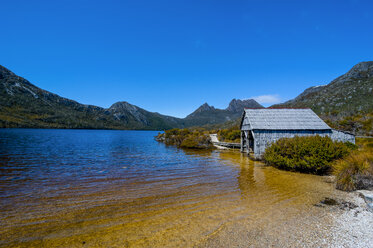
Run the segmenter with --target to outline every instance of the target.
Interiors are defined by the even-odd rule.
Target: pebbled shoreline
[[[372,247],[373,235],[373,213],[367,206],[359,192],[344,192],[340,191],[334,196],[336,204],[330,205],[321,203],[310,205],[307,215],[303,212],[297,213],[290,218],[284,219],[280,213],[275,210],[270,210],[267,217],[263,217],[262,221],[253,226],[249,217],[234,221],[230,224],[221,227],[215,232],[204,240],[197,244],[195,247],[277,247],[281,248],[288,247],[329,247],[357,247],[359,248]]]
[[[334,242],[333,241],[332,247],[373,247],[373,212],[368,206],[362,197],[360,192],[353,192],[349,194],[353,203],[354,203],[358,206],[352,210],[338,211],[336,215],[332,215],[335,220],[336,225],[334,226],[332,230]]]

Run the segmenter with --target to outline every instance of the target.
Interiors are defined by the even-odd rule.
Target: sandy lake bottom
[[[372,247],[373,214],[365,210],[363,200],[355,194],[338,191],[325,177],[282,171],[251,160],[239,152],[227,151],[184,151],[158,143],[153,138],[157,132],[77,130],[20,130],[2,130],[0,134],[0,161],[1,165],[0,184],[0,247]],[[343,209],[337,206],[323,206],[318,203],[326,197],[352,202],[359,207]]]

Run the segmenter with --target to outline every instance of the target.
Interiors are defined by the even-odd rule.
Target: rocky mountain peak
[[[208,103],[205,103],[199,107],[195,112],[201,113],[199,112],[201,112],[213,110],[215,109],[214,107],[209,105]]]
[[[366,72],[372,75],[373,71],[373,61],[369,61],[365,62],[361,62],[355,65],[347,74],[352,73],[362,73]]]
[[[199,115],[199,114],[208,112],[216,110],[213,106],[211,106],[207,103],[205,103],[203,104],[192,113],[187,116],[186,118],[192,118]]]
[[[137,107],[125,101],[119,101],[121,102],[117,102],[112,105],[111,106],[108,110],[111,111],[124,111],[122,110],[131,111],[129,112],[133,111],[137,111]]]
[[[239,100],[241,99],[233,99],[229,104],[229,106],[225,109],[228,111],[237,113],[238,112],[242,112],[244,108],[263,108],[263,106],[261,105],[253,99]]]
[[[332,81],[331,84],[338,83],[343,83],[352,79],[365,79],[373,77],[373,61],[369,61],[365,62],[361,62],[352,67],[348,72]]]
[[[117,120],[124,120],[129,121],[130,118],[133,118],[137,121],[143,124],[147,125],[149,124],[146,116],[144,115],[144,111],[140,108],[125,101],[120,101],[122,102],[117,102],[112,105],[108,110]]]

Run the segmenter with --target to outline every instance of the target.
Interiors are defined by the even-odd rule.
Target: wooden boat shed
[[[245,109],[242,118],[240,127],[241,131],[241,152],[253,153],[254,157],[258,159],[262,156],[267,146],[281,138],[290,138],[296,136],[308,136],[312,135],[329,136],[334,140],[355,143],[355,136],[352,134],[332,129],[310,109]]]

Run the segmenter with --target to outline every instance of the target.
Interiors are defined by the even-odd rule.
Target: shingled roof
[[[245,113],[242,125],[247,126],[249,130],[304,130],[331,130],[331,128],[322,120],[310,109],[245,109]]]

